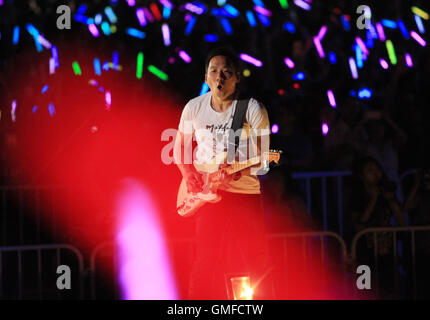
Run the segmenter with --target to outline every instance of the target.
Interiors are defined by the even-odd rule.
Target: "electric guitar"
[[[208,202],[215,203],[220,201],[221,197],[216,192],[218,188],[222,183],[225,177],[238,173],[243,170],[256,165],[263,163],[262,173],[264,174],[269,171],[269,164],[272,162],[278,163],[282,152],[277,150],[272,150],[269,152],[265,152],[262,156],[258,156],[244,161],[231,164],[223,168],[220,168],[220,164],[226,163],[227,156],[227,152],[221,153],[215,156],[211,162],[203,164],[195,163],[194,164],[195,169],[202,174],[204,182],[201,193],[190,193],[188,192],[185,179],[182,179],[179,189],[177,199],[177,211],[180,216],[185,217],[189,217],[195,214],[202,206]]]

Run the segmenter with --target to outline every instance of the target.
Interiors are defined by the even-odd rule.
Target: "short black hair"
[[[237,55],[234,51],[234,50],[229,47],[217,47],[219,48],[212,49],[207,56],[205,62],[205,72],[207,72],[211,59],[216,56],[222,56],[226,57],[228,63],[232,65],[237,73],[239,70],[239,61]]]

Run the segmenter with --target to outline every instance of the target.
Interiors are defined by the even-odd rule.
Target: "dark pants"
[[[218,192],[224,198],[217,204],[207,204],[199,210],[195,217],[196,221],[196,255],[190,278],[189,299],[227,299],[227,285],[230,281],[228,275],[238,276],[249,275],[251,280],[251,287],[257,286],[254,290],[254,299],[271,299],[270,266],[266,248],[264,218],[261,201],[261,195],[249,195]]]

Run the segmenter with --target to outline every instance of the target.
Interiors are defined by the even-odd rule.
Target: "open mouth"
[[[218,90],[220,90],[224,87],[221,85],[219,85],[217,86]]]

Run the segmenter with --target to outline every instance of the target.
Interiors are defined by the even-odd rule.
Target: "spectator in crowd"
[[[402,212],[401,207],[395,195],[393,185],[389,184],[381,166],[378,161],[371,157],[365,157],[358,162],[355,175],[356,180],[352,194],[352,198],[349,203],[350,222],[354,233],[357,233],[367,228],[382,227],[390,227],[390,218],[394,217],[398,225],[405,226],[405,219]],[[393,275],[394,269],[392,268],[393,260],[392,252],[393,239],[391,233],[380,232],[375,234],[367,234],[365,237],[366,242],[364,246],[358,248],[358,259],[357,263],[369,265],[374,265],[376,262],[384,272],[380,274],[380,288],[385,292],[389,292],[393,281]],[[377,262],[372,260],[376,249]],[[376,248],[373,246],[376,242]]]

